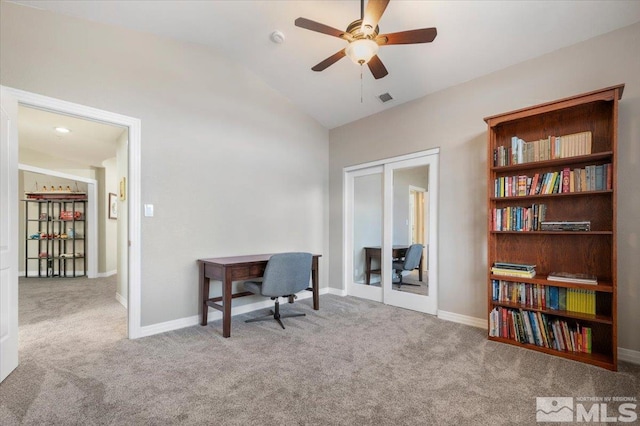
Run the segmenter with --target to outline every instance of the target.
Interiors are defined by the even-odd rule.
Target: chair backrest
[[[268,261],[263,277],[261,294],[265,296],[274,297],[292,295],[309,287],[312,262],[312,257],[311,253],[294,252],[290,253],[275,254]]]
[[[407,250],[405,254],[405,258],[403,268],[405,270],[412,270],[418,267],[422,255],[423,247],[425,247],[421,244],[412,244]]]

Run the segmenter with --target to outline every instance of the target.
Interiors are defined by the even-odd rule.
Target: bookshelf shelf
[[[606,282],[599,281],[597,285],[547,280],[545,275],[538,275],[533,278],[524,278],[492,274],[490,279],[496,280],[534,284],[567,288],[573,288],[589,290],[606,293],[613,293],[613,286],[611,282],[604,281]]]
[[[547,194],[530,195],[522,196],[496,197],[490,197],[490,201],[503,202],[507,201],[510,202],[516,202],[524,200],[531,200],[551,198],[578,197],[590,197],[599,195],[604,196],[609,196],[613,194],[613,190],[603,190],[599,191],[594,191],[572,192],[567,193]]]
[[[595,365],[606,369],[613,370],[617,370],[617,363],[613,356],[599,353],[592,353],[590,354],[556,350],[531,344],[518,342],[514,340],[497,337],[489,337],[489,340],[508,344],[521,347],[532,350],[577,361]]]
[[[617,369],[617,130],[618,101],[622,98],[624,84],[485,118],[488,128],[487,200],[488,204],[488,265],[486,277],[490,326],[488,339],[613,370]],[[587,294],[592,308],[582,313],[571,310],[549,309],[552,303],[535,303],[535,307],[524,305],[524,299],[507,297],[494,300],[494,280],[510,283],[532,284],[541,288],[540,293],[547,298],[555,287],[580,295]],[[496,275],[490,270],[496,261],[535,266],[537,275],[533,278]],[[589,222],[590,231],[519,231],[511,229],[536,229],[537,220],[555,222]],[[598,285],[547,280],[547,274],[551,271],[593,275],[598,278]],[[567,346],[567,339],[576,352],[560,350]],[[545,179],[540,190],[540,181],[544,175]]]
[[[551,168],[561,166],[565,166],[578,165],[584,163],[601,162],[599,161],[610,160],[613,156],[613,151],[606,151],[593,154],[548,160],[515,164],[507,166],[491,166],[491,170],[497,172],[509,172],[531,170],[543,168],[547,167]]]
[[[613,235],[612,231],[490,231],[490,233],[495,234],[506,234],[529,235],[583,235],[587,236],[600,235]]]
[[[571,318],[582,321],[596,322],[606,324],[613,324],[612,316],[602,315],[595,315],[563,310],[548,309],[536,308],[516,303],[496,301],[492,301],[494,306],[500,306],[512,309],[520,309],[548,314],[549,315]]]

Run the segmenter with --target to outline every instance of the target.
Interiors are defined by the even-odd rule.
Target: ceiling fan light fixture
[[[359,39],[352,42],[346,47],[345,52],[348,57],[355,63],[361,65],[368,63],[371,59],[371,58],[377,54],[379,48],[378,44],[374,41],[370,39]]]

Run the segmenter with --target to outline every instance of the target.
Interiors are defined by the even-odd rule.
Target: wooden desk
[[[201,302],[202,314],[201,325],[206,327],[208,318],[208,306],[223,312],[223,337],[230,337],[231,319],[231,302],[233,298],[254,295],[250,292],[244,292],[232,294],[232,281],[247,280],[262,277],[268,261],[273,254],[254,255],[216,258],[199,259],[199,282],[201,294]],[[313,292],[313,310],[319,310],[319,293],[318,260],[321,255],[313,255],[312,262],[312,287],[306,289]],[[209,298],[210,279],[222,281],[222,297]],[[223,302],[221,304],[215,302]]]
[[[370,280],[371,274],[381,274],[380,268],[375,270],[371,269],[372,260],[376,258],[379,262],[381,258],[381,246],[373,246],[371,247],[364,247],[365,253],[365,272],[366,284],[370,285]],[[405,245],[394,245],[392,248],[392,259],[400,259],[404,257],[409,246]],[[419,281],[423,281],[423,255],[421,254],[420,262],[418,267],[419,277]]]

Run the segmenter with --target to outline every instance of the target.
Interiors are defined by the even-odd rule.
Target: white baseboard
[[[345,289],[338,289],[328,287],[326,293],[339,296],[347,296],[347,290]]]
[[[635,364],[640,365],[640,351],[637,351],[618,347],[617,352],[618,350],[618,360],[619,360]]]
[[[488,329],[488,320],[486,319],[478,318],[445,311],[439,310],[437,316],[438,318],[449,321],[463,324],[479,328]]]
[[[128,309],[128,306],[127,299],[123,297],[123,296],[116,292],[115,299],[126,309]]]
[[[113,271],[102,272],[98,272],[96,276],[96,277],[101,278],[112,276],[116,274],[117,274],[117,270],[111,270]]]
[[[38,270],[29,270],[29,278],[41,278],[39,277],[38,276]],[[18,271],[18,277],[26,277],[26,275],[25,271]],[[77,275],[78,274],[84,274],[84,270],[76,270]],[[66,277],[61,277],[64,278],[76,278],[72,276],[68,276]],[[78,277],[83,276],[85,275],[78,275]],[[43,276],[42,278],[48,278],[44,276]],[[58,278],[58,276],[57,276],[53,278]]]
[[[170,331],[193,326],[200,324],[200,314],[188,317],[142,327],[140,329],[140,334],[136,337],[145,337]],[[266,299],[236,307],[232,307],[232,316],[244,314],[260,309],[269,308],[273,306],[273,301]],[[222,318],[222,312],[209,308],[208,318],[208,322],[218,320]],[[297,294],[299,300],[307,299],[312,297],[312,292],[302,292]],[[323,288],[319,290],[319,295],[330,293],[329,288]]]

